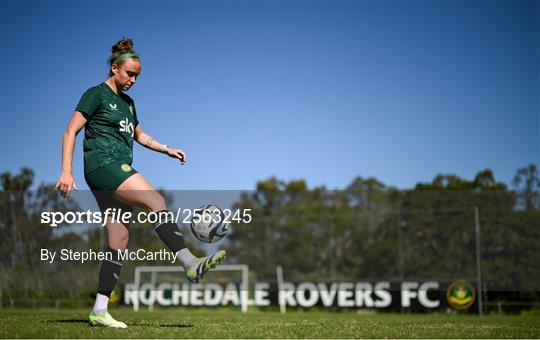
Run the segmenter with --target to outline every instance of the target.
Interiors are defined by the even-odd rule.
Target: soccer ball
[[[203,206],[195,210],[190,224],[192,232],[198,240],[208,243],[213,243],[218,241],[225,237],[229,229],[226,223],[224,223],[225,216],[222,210],[218,206],[210,204],[210,205]]]

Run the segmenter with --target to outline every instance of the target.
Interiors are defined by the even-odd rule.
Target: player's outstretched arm
[[[141,145],[151,150],[159,152],[164,153],[173,158],[176,158],[180,160],[181,165],[185,164],[186,158],[184,151],[180,149],[176,149],[168,146],[159,142],[147,134],[143,131],[140,124],[137,124],[134,136],[136,141]]]
[[[72,174],[72,162],[76,136],[85,124],[86,124],[87,120],[82,112],[75,111],[63,135],[62,150],[62,172],[55,186],[55,191],[60,190],[61,195],[68,198],[72,189],[78,190]]]

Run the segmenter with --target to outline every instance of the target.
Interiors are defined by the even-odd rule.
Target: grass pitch
[[[1,311],[0,326],[0,337],[5,338],[193,338],[436,338],[540,338],[540,319],[536,316],[492,316],[480,317],[472,315],[445,315],[371,314],[316,312],[292,312],[284,315],[274,312],[252,312],[245,314],[230,310],[209,311],[173,309],[135,312],[126,308],[112,309],[111,314],[117,319],[126,322],[130,328],[121,330],[90,326],[87,321],[88,309],[7,309]]]

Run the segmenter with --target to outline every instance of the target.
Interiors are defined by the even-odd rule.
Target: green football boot
[[[127,325],[124,323],[116,320],[107,312],[106,312],[102,315],[98,315],[90,314],[89,317],[89,321],[92,326],[103,326],[115,328],[127,328]]]
[[[198,283],[203,277],[204,273],[218,266],[222,260],[224,260],[226,256],[226,252],[224,250],[220,250],[213,254],[213,255],[200,258],[196,258],[185,270],[187,278],[191,283]]]

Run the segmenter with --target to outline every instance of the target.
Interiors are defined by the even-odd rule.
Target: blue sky
[[[509,183],[518,168],[540,161],[539,128],[539,6],[537,1],[307,1],[141,2],[2,2],[2,36],[1,171],[17,172],[22,165],[34,168],[37,182],[55,182],[61,171],[61,136],[83,91],[105,80],[110,47],[123,36],[132,37],[144,63],[139,81],[128,94],[134,98],[143,130],[160,141],[186,150],[188,163],[182,168],[172,159],[135,145],[133,166],[156,187],[171,189],[253,189],[257,181],[273,176],[283,179],[306,179],[310,187],[323,184],[330,188],[343,188],[357,176],[374,176],[385,183],[406,189],[421,181],[429,181],[438,173],[453,173],[469,179],[485,167],[493,170],[497,179]],[[87,188],[83,175],[81,132],[77,141],[73,169],[79,189]]]

